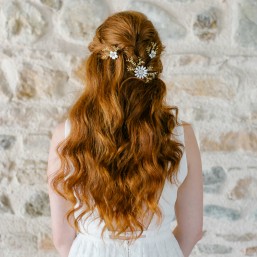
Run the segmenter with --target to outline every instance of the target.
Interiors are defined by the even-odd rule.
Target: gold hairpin
[[[148,54],[151,59],[156,57],[158,49],[157,43],[153,42],[151,42],[151,45],[146,48],[146,50]]]
[[[137,78],[141,79],[145,79],[146,80],[145,82],[147,83],[153,79],[155,78],[158,73],[159,72],[153,72],[153,67],[151,66],[146,66],[142,65],[145,63],[139,56],[137,62],[134,61],[132,57],[128,58],[130,59],[125,60],[131,64],[127,66],[127,70],[131,72],[134,72],[134,74]]]
[[[111,49],[108,47],[107,47],[102,50],[104,53],[104,55],[102,55],[102,59],[106,59],[110,57],[112,59],[116,59],[118,58],[118,54],[117,51],[121,49],[120,48],[115,46],[112,46]]]

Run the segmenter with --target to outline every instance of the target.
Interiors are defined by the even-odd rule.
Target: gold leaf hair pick
[[[115,46],[111,46],[111,48],[107,47],[105,47],[102,51],[104,52],[104,56],[103,54],[102,59],[106,59],[110,57],[110,58],[114,60],[118,58],[118,51],[121,50],[119,47]]]
[[[158,73],[159,72],[153,72],[153,67],[151,66],[143,66],[144,62],[139,56],[137,62],[134,61],[132,57],[128,59],[127,58],[127,63],[128,62],[131,64],[127,66],[127,70],[131,72],[134,72],[135,77],[139,78],[144,80],[144,78],[146,83],[147,83],[153,79],[154,78],[155,78]]]
[[[150,58],[152,59],[156,57],[158,49],[157,43],[155,42],[151,42],[151,45],[146,48],[146,50]]]

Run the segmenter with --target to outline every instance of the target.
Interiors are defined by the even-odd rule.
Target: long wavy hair
[[[162,219],[162,213],[158,204],[158,200],[166,179],[172,183],[176,183],[178,168],[183,152],[183,144],[176,140],[174,133],[174,128],[179,125],[178,116],[178,107],[165,104],[166,84],[158,77],[162,70],[161,54],[164,49],[157,32],[152,23],[144,14],[134,11],[123,11],[109,17],[96,29],[96,33],[92,41],[89,45],[90,55],[81,66],[81,70],[85,75],[85,88],[81,94],[70,109],[68,115],[71,127],[70,134],[58,146],[56,150],[61,161],[61,166],[51,181],[54,190],[68,200],[73,203],[73,207],[67,212],[66,217],[69,222],[76,230],[80,231],[78,221],[88,212],[87,219],[97,208],[99,215],[100,221],[105,223],[101,235],[107,229],[116,233],[115,236],[119,236],[122,232],[131,231],[132,237],[136,239],[141,236],[145,227],[143,221],[149,213],[157,215],[159,224]],[[142,79],[137,78],[134,73],[127,70],[127,58],[135,59],[139,57],[144,61],[146,66],[152,66],[154,71],[158,72],[158,76],[147,83]],[[117,59],[103,58],[104,48],[114,46],[119,48]],[[151,59],[145,50],[152,42],[156,42],[158,49],[156,57]],[[69,219],[75,212],[83,208],[83,212],[71,223]],[[141,232],[134,237],[135,231]],[[78,199],[80,204],[75,207]]]

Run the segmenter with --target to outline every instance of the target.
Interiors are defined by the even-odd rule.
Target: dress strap
[[[176,126],[173,131],[174,134],[177,139],[184,145],[185,142],[184,137],[184,129],[182,123],[182,122],[179,118],[178,121],[181,125]]]
[[[65,138],[69,135],[70,131],[70,122],[68,118],[65,120]]]
[[[179,186],[182,184],[186,177],[188,173],[188,168],[187,163],[185,143],[184,129],[183,125],[180,125],[175,127],[173,132],[176,139],[184,145],[183,153],[182,157],[180,161],[179,168],[178,178],[179,182]],[[182,124],[182,121],[180,120],[179,119],[179,123]]]

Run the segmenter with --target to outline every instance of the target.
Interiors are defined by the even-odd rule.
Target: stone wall
[[[191,256],[222,256],[233,257],[257,255],[257,153],[257,72],[257,0],[177,0],[149,1],[92,0],[88,1],[76,0],[38,0],[24,1],[0,0],[0,169],[0,257],[45,257],[58,256],[52,245],[50,219],[49,201],[47,193],[46,172],[48,151],[52,128],[66,117],[67,110],[83,87],[74,74],[74,69],[88,53],[87,46],[97,25],[110,14],[118,10],[133,9],[145,12],[158,28],[166,50],[163,56],[164,69],[163,78],[167,83],[169,102],[179,106],[181,118],[192,123],[199,142],[202,154],[204,185],[204,237],[194,248]]]

